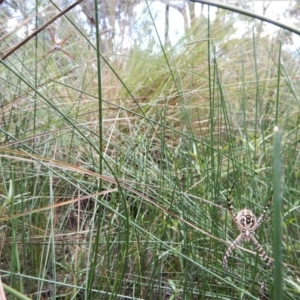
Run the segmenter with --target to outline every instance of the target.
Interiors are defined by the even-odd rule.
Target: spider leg
[[[270,198],[261,215],[258,219],[256,224],[253,230],[256,230],[268,217],[269,219],[269,215],[266,216],[268,210],[271,204],[273,196],[273,192]]]
[[[236,224],[238,224],[236,215],[233,207],[231,201],[231,197],[230,197],[235,184],[235,182],[229,192],[228,196],[227,197],[227,201],[228,209],[233,220]]]
[[[61,44],[62,47],[65,43],[72,35],[69,35],[68,37],[63,40],[60,44]]]
[[[62,49],[59,50],[61,51],[66,55],[72,59],[75,60],[75,58],[70,54],[66,51]]]
[[[50,34],[52,43],[55,44],[56,44],[56,41],[53,34],[49,28],[48,30]]]
[[[47,53],[42,56],[42,59],[49,55],[51,53],[55,51],[55,48],[51,48],[53,49],[50,49]]]
[[[257,250],[259,255],[265,262],[267,266],[271,269],[272,269],[273,265],[271,258],[268,256],[262,247],[252,233],[251,235],[250,233],[250,238],[254,244],[256,249]]]
[[[226,269],[228,264],[228,259],[233,251],[243,239],[244,237],[244,233],[240,233],[240,234],[233,242],[228,248],[224,257],[223,260],[222,264],[224,269]]]

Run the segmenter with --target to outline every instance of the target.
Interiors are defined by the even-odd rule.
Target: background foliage
[[[47,29],[43,30],[3,59],[9,50],[72,3],[68,1],[29,1],[2,1],[0,13],[0,90],[1,118],[0,152],[1,236],[0,253],[1,257],[0,274],[6,286],[33,299],[272,299],[274,290],[273,275],[269,272],[251,244],[241,245],[229,260],[229,271],[223,271],[221,262],[227,247],[237,237],[238,231],[226,210],[226,198],[230,187],[236,182],[232,197],[236,210],[246,207],[260,215],[272,191],[272,173],[273,127],[278,124],[282,133],[282,167],[283,283],[285,299],[297,299],[299,295],[299,156],[299,40],[296,35],[254,19],[231,12],[185,1],[83,1],[48,26],[57,41],[71,36],[62,47],[70,56],[60,51],[45,54],[55,46]],[[272,258],[272,222],[268,219],[255,235]],[[182,32],[173,32],[172,25],[174,11],[182,22]],[[295,6],[285,12],[286,16],[298,16],[298,1],[294,1]],[[252,9],[248,1],[239,3],[243,8]],[[13,299],[12,292],[7,289],[7,297]]]

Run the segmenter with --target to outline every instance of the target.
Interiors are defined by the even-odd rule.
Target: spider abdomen
[[[248,209],[243,209],[238,213],[236,218],[237,220],[238,225],[241,231],[248,231],[252,232],[255,227],[256,222],[256,218],[252,211]]]

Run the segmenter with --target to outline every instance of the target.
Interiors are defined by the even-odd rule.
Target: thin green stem
[[[242,9],[235,6],[229,5],[224,3],[218,2],[198,0],[191,0],[189,1],[194,2],[208,5],[217,7],[231,11],[248,16],[254,18],[258,19],[271,24],[287,30],[296,34],[300,35],[300,30],[294,27],[289,26],[281,22],[271,19],[259,14],[251,12],[247,10]]]
[[[273,190],[274,204],[273,227],[273,242],[274,264],[274,294],[276,299],[283,299],[282,280],[282,219],[281,210],[282,206],[281,187],[281,133],[276,125],[274,129],[273,152]]]

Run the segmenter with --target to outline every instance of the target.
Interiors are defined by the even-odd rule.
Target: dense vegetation
[[[1,121],[0,150],[1,239],[0,248],[1,263],[0,272],[7,299],[74,299],[272,299],[274,291],[273,274],[269,271],[251,243],[242,244],[229,259],[229,270],[222,270],[222,260],[228,246],[238,236],[238,230],[227,211],[226,199],[230,188],[235,184],[231,197],[236,210],[248,207],[259,217],[272,192],[274,176],[280,177],[282,188],[282,240],[283,254],[282,283],[285,299],[297,299],[299,295],[300,222],[299,189],[300,170],[299,133],[299,49],[294,35],[278,27],[268,34],[269,27],[263,22],[227,11],[203,6],[185,28],[184,34],[174,42],[169,25],[156,21],[154,3],[134,1],[126,7],[126,1],[117,1],[112,8],[103,0],[99,8],[100,15],[95,15],[92,1],[72,9],[29,40],[26,44],[21,45],[6,58],[6,52],[63,10],[53,2],[25,5],[8,2],[2,6],[0,84]],[[272,213],[255,235],[267,253],[273,258],[274,217]],[[275,124],[280,127],[282,171],[274,175],[273,132]],[[54,51],[45,56],[54,46],[51,35],[66,41],[60,45],[69,55],[61,51]],[[16,18],[16,12],[23,12],[18,30],[7,26],[9,19]],[[201,4],[186,4],[191,17]],[[237,32],[236,21],[244,25],[244,35]],[[160,35],[161,25],[166,26],[165,36]],[[173,7],[166,5],[166,16]]]

